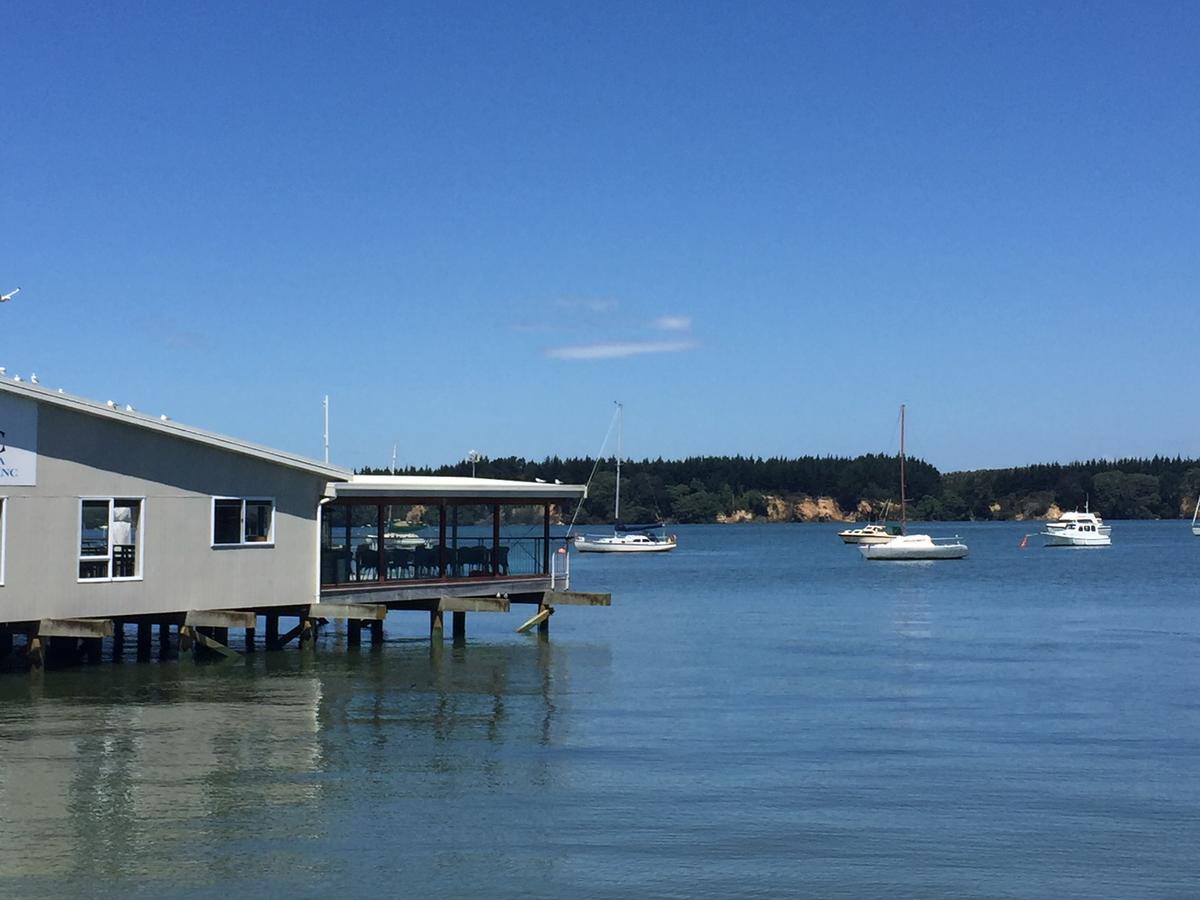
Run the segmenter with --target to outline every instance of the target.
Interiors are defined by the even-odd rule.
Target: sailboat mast
[[[615,522],[620,522],[620,480],[622,445],[622,418],[623,406],[620,402],[616,402],[617,410],[617,449],[616,472],[616,484],[614,518]]]
[[[906,490],[905,467],[905,405],[902,404],[900,410],[900,477],[901,495],[900,499],[901,519],[901,534],[906,533]]]

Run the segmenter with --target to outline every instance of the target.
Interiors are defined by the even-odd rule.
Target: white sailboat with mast
[[[925,534],[907,535],[906,521],[905,422],[906,407],[903,403],[900,408],[900,534],[885,543],[860,544],[859,549],[866,560],[906,561],[952,559],[962,559],[968,555],[968,547],[956,537],[951,539],[937,539]]]
[[[1191,527],[1192,532],[1194,536],[1200,537],[1200,525],[1197,521],[1197,515],[1200,514],[1200,496],[1198,496],[1194,509],[1193,517]]]
[[[616,401],[617,441],[615,498],[614,507],[614,529],[612,535],[579,534],[574,539],[575,549],[584,552],[618,552],[622,553],[651,552],[663,552],[675,549],[677,542],[675,535],[667,536],[663,533],[664,523],[660,522],[646,525],[627,525],[620,521],[620,496],[623,404]]]

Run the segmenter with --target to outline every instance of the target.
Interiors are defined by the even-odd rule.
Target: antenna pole
[[[900,502],[901,504],[901,534],[906,533],[906,490],[905,467],[905,405],[902,404],[900,410],[900,472],[901,494]]]
[[[324,460],[327,465],[329,462],[329,398],[326,394],[323,401],[324,419]]]

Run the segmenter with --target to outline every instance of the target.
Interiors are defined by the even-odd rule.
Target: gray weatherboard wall
[[[51,617],[109,617],[209,609],[305,604],[317,601],[318,506],[329,481],[328,476],[55,405],[39,402],[37,486],[7,486],[6,573],[0,592],[0,623]],[[145,497],[142,515],[142,579],[134,581],[86,582],[78,581],[78,533],[81,497]],[[275,500],[275,545],[212,548],[212,496],[271,497]]]

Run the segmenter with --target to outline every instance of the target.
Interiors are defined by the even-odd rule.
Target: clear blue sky
[[[0,291],[24,289],[0,310],[0,364],[46,384],[319,457],[322,395],[331,395],[334,462],[387,465],[395,440],[403,463],[452,462],[474,447],[492,456],[594,453],[618,398],[624,401],[629,455],[854,453],[895,449],[897,405],[910,404],[910,448],[945,470],[1116,454],[1200,454],[1195,342],[1200,336],[1200,11],[1197,3],[570,3],[141,3],[8,4],[0,9]]]

